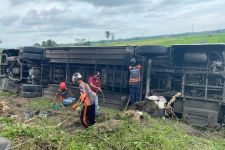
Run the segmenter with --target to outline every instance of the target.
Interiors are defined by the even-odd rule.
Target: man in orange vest
[[[77,108],[82,104],[83,104],[83,106],[80,117],[82,123],[85,128],[86,128],[90,125],[94,125],[95,121],[95,99],[96,93],[95,93],[90,89],[89,85],[84,82],[83,82],[81,74],[77,72],[78,73],[73,74],[72,79],[73,83],[78,82],[79,86],[80,93],[80,97],[77,103],[75,103],[72,107],[72,109],[76,109]]]
[[[141,81],[141,68],[142,68],[140,64],[137,64],[137,62],[135,58],[131,58],[130,63],[131,61],[131,65],[129,66],[130,76],[129,80],[130,92],[130,102],[133,103],[140,101],[140,89],[141,83],[140,85]]]

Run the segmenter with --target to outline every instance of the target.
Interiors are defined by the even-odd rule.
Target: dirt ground
[[[81,130],[86,130],[82,126],[79,117],[79,112],[74,111],[69,108],[64,109],[54,110],[49,106],[52,105],[51,101],[40,100],[32,99],[27,99],[16,96],[8,96],[10,97],[0,96],[0,116],[9,118],[13,119],[15,123],[21,123],[25,126],[31,127],[34,125],[38,125],[47,127],[52,128],[56,127],[61,121],[65,123],[59,128],[62,128],[61,132],[63,133],[66,132],[71,134],[75,134]],[[162,113],[152,101],[142,101],[144,102],[137,103],[129,107],[129,111],[114,113],[113,114],[106,111],[100,111],[100,115],[96,120],[95,131],[99,133],[113,133],[117,132],[122,124],[122,120],[126,119],[127,120],[133,122],[133,121],[145,125],[145,115],[141,112],[144,112],[149,115],[154,116],[160,116]],[[197,128],[191,126],[180,122],[176,122],[173,126],[175,130],[184,130],[187,134],[198,137],[204,137],[208,138],[212,135],[220,137],[225,135],[219,132],[215,132],[207,131]],[[56,149],[54,145],[48,141],[44,141],[38,140],[40,141],[34,141],[39,148],[37,149],[46,149],[46,144],[48,149]],[[25,112],[31,112],[34,116],[28,119],[25,119]],[[4,131],[4,124],[0,124],[0,131]],[[28,138],[18,137],[22,139],[16,139],[22,141]],[[40,115],[40,111],[41,112],[49,113]],[[72,114],[74,117],[69,118]],[[149,122],[147,124],[149,127]],[[66,121],[64,120],[69,119]]]
[[[67,119],[68,119],[64,124],[64,127],[68,129],[68,131],[70,127],[74,128],[82,129],[82,125],[79,118],[80,112],[75,112],[69,108],[63,109],[59,108],[59,110],[54,110],[48,105],[51,105],[51,102],[45,106],[41,106],[38,107],[30,103],[36,99],[28,99],[20,97],[14,95],[9,97],[0,96],[0,116],[5,117],[13,118],[17,122],[23,122],[27,124],[32,124],[32,120],[35,118],[50,118],[57,121],[62,122]],[[120,113],[115,114],[112,120],[109,116],[111,115],[106,112],[100,112],[99,116],[96,120],[97,124],[96,126],[98,131],[107,131],[114,130],[114,128],[120,124],[119,119],[126,118],[140,122],[144,119],[143,113],[139,112],[144,112],[154,117],[162,117],[163,115],[162,110],[159,110],[156,104],[153,101],[147,100],[135,104],[129,107],[127,111]],[[187,133],[193,135],[199,136],[203,134],[198,130],[188,125],[184,124],[175,124],[174,127],[184,128]],[[25,112],[31,112],[32,115],[30,119],[25,117]],[[71,116],[72,113],[73,117],[71,118],[67,118]]]

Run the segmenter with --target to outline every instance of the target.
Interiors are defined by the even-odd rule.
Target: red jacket
[[[98,89],[92,86],[91,87],[91,82],[94,86],[99,87],[101,87],[101,84],[100,79],[95,77],[96,76],[93,76],[89,77],[89,78],[88,82],[91,89],[93,91],[96,93],[98,92]]]

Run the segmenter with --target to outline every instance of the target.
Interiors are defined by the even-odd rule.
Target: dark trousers
[[[86,126],[86,128],[90,125],[94,125],[95,121],[95,103],[89,106],[84,106],[82,109],[80,117],[82,123],[85,128]]]
[[[140,83],[132,83],[134,84],[130,84],[130,101],[132,104],[139,101],[140,99]]]

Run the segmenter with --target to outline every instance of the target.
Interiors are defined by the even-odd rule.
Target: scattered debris
[[[172,98],[167,104],[165,108],[165,113],[168,117],[168,115],[172,115],[172,117],[176,119],[177,118],[174,112],[174,110],[171,106],[171,105],[176,99],[176,98],[181,96],[182,95],[180,92],[178,93],[172,97]]]
[[[151,115],[152,116],[157,117],[161,117],[165,114],[163,114],[163,110],[158,107],[156,103],[155,105],[155,102],[151,100],[147,99],[144,100],[146,101],[143,101],[136,103],[129,107],[130,110],[137,110],[145,112]]]
[[[40,111],[38,115],[38,117],[42,117],[46,118],[50,116],[51,114],[51,112],[50,111],[46,112],[48,111]]]
[[[165,97],[161,96],[150,96],[146,98],[144,99],[146,100],[133,104],[132,107],[131,105],[129,109],[143,111],[155,117],[163,117],[165,113],[166,117],[167,116],[171,115],[173,118],[177,118],[171,105],[176,99],[176,98],[181,96],[181,93],[177,93],[177,94],[173,96],[171,100],[167,103],[167,101]]]
[[[6,150],[10,149],[11,143],[11,141],[10,140],[3,137],[0,137],[0,150]]]
[[[33,116],[44,117],[45,118],[56,115],[58,114],[54,111],[41,111],[40,110],[36,111],[35,113],[33,113],[30,111],[26,111],[24,112],[24,116],[25,120],[30,120],[28,119],[35,117]]]
[[[40,140],[35,140],[35,142],[34,143],[37,148],[41,150],[56,150],[57,149],[56,145],[52,142]]]
[[[96,117],[96,121],[99,123],[100,123],[110,120],[109,114],[107,113],[105,113],[99,112],[98,117]]]
[[[131,119],[138,122],[142,122],[140,121],[144,119],[143,113],[139,111],[135,110],[129,110],[125,112],[124,113],[125,117],[129,119]]]
[[[29,111],[25,111],[24,114],[25,120],[27,120],[33,117],[33,114]]]
[[[0,114],[5,112],[5,111],[9,109],[9,107],[3,102],[1,102],[0,105]]]
[[[113,132],[117,130],[119,127],[121,122],[122,121],[113,119],[111,120],[110,120],[106,122],[101,123],[97,123],[96,122],[95,127],[98,132]]]
[[[11,115],[10,118],[18,118],[18,115]]]
[[[165,107],[165,105],[167,102],[166,98],[162,96],[150,96],[145,99],[151,100],[157,105],[159,109],[164,109]]]

